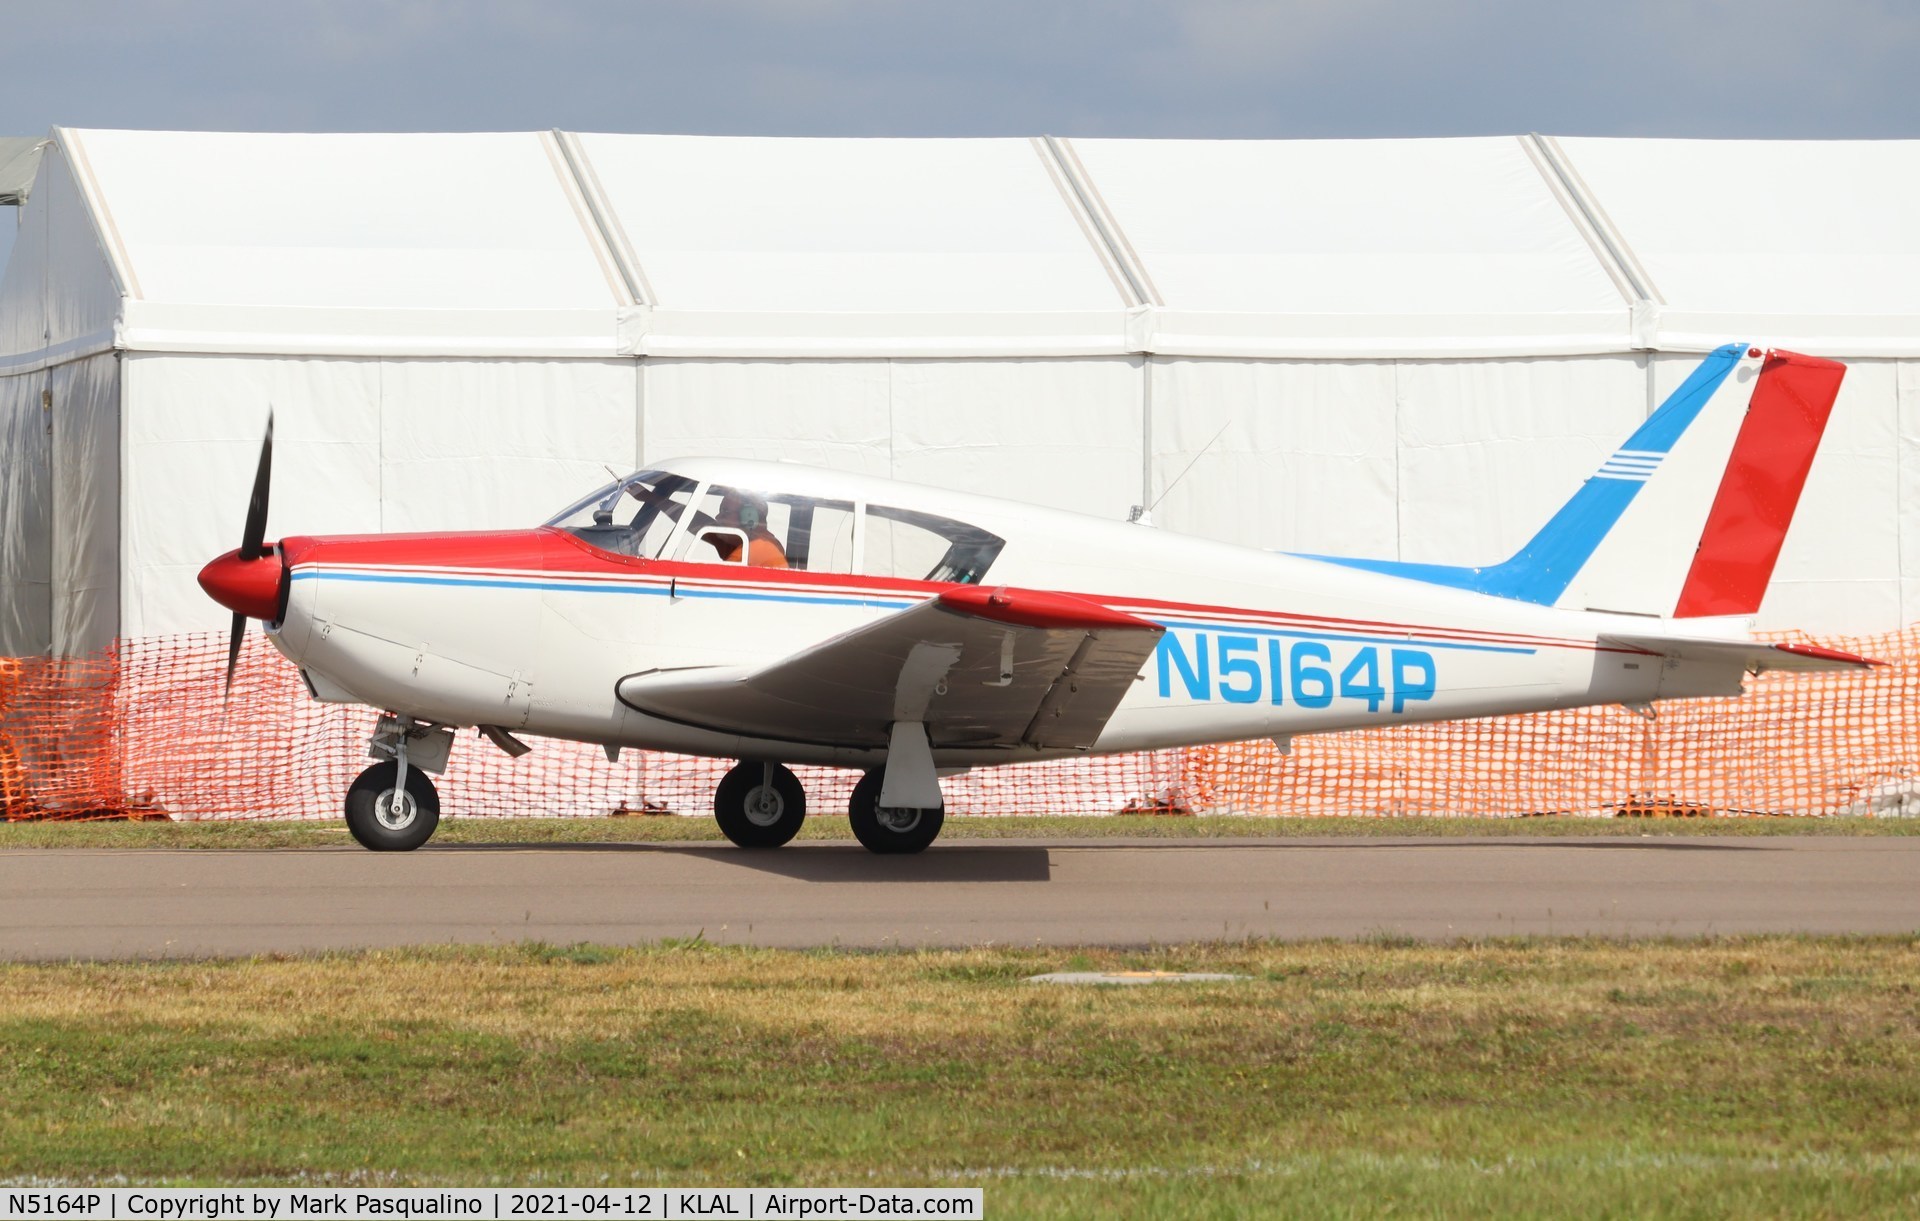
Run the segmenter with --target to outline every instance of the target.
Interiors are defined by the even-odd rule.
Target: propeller
[[[273,415],[270,408],[238,557],[242,562],[254,562],[262,557],[269,502],[273,440]],[[232,619],[224,692],[229,700],[238,658],[244,639],[248,615],[235,610]]]

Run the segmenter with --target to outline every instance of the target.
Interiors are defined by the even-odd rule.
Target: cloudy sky
[[[54,2],[0,4],[0,134],[39,134],[56,125],[239,130],[572,130],[783,135],[1030,135],[1188,137],[1346,137],[1515,133],[1791,137],[1920,137],[1920,5],[1908,0],[1174,0],[542,0],[66,0]],[[0,223],[0,258],[11,243],[11,224]]]

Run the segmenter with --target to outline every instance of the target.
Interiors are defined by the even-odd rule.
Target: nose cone
[[[224,554],[204,567],[198,576],[199,584],[210,597],[227,609],[250,618],[270,621],[280,618],[280,590],[283,565],[277,549],[271,548],[254,561],[241,558],[237,549]]]

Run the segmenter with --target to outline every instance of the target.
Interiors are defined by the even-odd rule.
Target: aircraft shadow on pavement
[[[822,845],[768,852],[714,852],[714,858],[738,866],[803,881],[823,883],[928,882],[932,883],[1050,882],[1050,858],[1046,848],[1002,846],[942,850],[939,846],[911,856],[880,856],[853,845]]]
[[[916,882],[923,883],[1050,882],[1050,854],[1045,847],[1001,845],[936,846],[918,855],[881,857],[853,844],[806,844],[771,850],[752,851],[712,844],[632,844],[542,843],[528,844],[443,845],[437,852],[537,852],[640,853],[683,856],[809,882],[832,883]]]

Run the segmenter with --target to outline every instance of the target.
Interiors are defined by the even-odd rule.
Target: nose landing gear
[[[362,846],[374,851],[409,851],[424,845],[438,827],[439,807],[437,791],[426,771],[444,771],[453,739],[450,729],[422,724],[409,716],[382,716],[369,743],[370,754],[384,759],[365,770],[350,787],[345,802],[345,816],[351,836]]]
[[[408,768],[403,779],[399,777],[399,762],[380,762],[366,769],[350,787],[345,802],[346,823],[354,839],[365,848],[377,851],[410,851],[426,843],[437,827],[440,812],[437,791],[427,774],[417,768]]]

